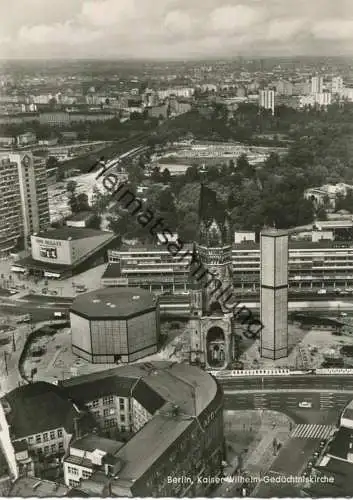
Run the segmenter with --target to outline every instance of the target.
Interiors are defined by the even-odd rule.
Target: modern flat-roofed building
[[[261,357],[267,358],[275,360],[288,356],[288,232],[274,229],[269,229],[261,232],[260,236],[261,254],[260,299],[261,321],[263,328],[261,332],[260,347]]]
[[[72,349],[73,353],[93,363],[104,363],[129,362],[156,353],[159,334],[159,305],[150,292],[139,288],[105,288],[77,296],[71,307],[70,316],[72,339]]]
[[[87,228],[62,227],[36,233],[31,236],[31,256],[20,260],[15,263],[15,267],[19,269],[23,268],[32,273],[46,277],[60,279],[88,269],[104,262],[107,249],[116,244],[117,238],[115,233]]]
[[[205,496],[212,486],[210,481],[198,481],[198,477],[217,478],[220,474],[223,454],[223,393],[217,381],[208,373],[193,366],[168,362],[152,362],[135,364],[66,380],[61,383],[74,402],[87,405],[94,416],[96,411],[100,411],[107,424],[104,428],[114,430],[111,421],[120,422],[121,416],[129,415],[129,428],[127,422],[125,430],[133,430],[133,435],[121,446],[122,439],[117,436],[115,444],[110,441],[88,438],[89,443],[79,442],[78,447],[88,452],[89,461],[70,460],[70,475],[65,475],[65,480],[76,489],[92,496],[131,497],[190,497]],[[173,477],[185,477],[186,481],[171,481]],[[92,458],[98,463],[93,472]],[[121,411],[121,399],[125,405]],[[70,450],[67,456],[73,456]]]
[[[345,221],[318,221],[316,228],[307,231],[308,239],[289,239],[289,245],[288,282],[290,291],[308,291],[320,288],[340,288],[353,287],[353,223],[350,219]],[[147,289],[155,293],[186,294],[190,291],[188,271],[190,263],[190,258],[172,257],[163,244],[149,247],[139,248],[134,246],[108,251],[108,257],[109,263],[106,271],[102,277],[102,286],[135,286]],[[260,285],[260,243],[255,241],[255,235],[237,234],[237,240],[232,246],[232,256],[233,278],[234,287],[241,290],[259,291]],[[190,249],[190,244],[183,247]]]

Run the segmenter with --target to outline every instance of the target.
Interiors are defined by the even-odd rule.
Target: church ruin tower
[[[191,361],[198,362],[210,369],[225,369],[233,359],[233,340],[234,322],[232,314],[225,310],[219,298],[223,290],[226,290],[226,295],[230,296],[233,288],[232,267],[232,235],[230,222],[225,207],[218,200],[215,192],[201,184],[199,208],[199,229],[198,236],[193,248],[194,256],[190,271],[189,281],[192,319],[191,352]],[[217,289],[217,279],[222,285],[222,290]]]

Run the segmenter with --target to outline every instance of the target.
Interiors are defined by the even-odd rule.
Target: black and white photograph
[[[0,0],[0,497],[34,498],[326,498],[353,497],[353,0]]]

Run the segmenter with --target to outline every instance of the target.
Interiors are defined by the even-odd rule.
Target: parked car
[[[317,292],[318,295],[325,295],[327,294],[327,290],[323,288],[321,290],[320,288]]]
[[[311,402],[303,401],[301,402],[299,402],[299,408],[312,408],[312,404]]]

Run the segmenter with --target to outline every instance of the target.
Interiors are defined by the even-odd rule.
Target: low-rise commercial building
[[[36,233],[31,236],[31,256],[20,260],[14,264],[19,269],[23,268],[29,272],[46,277],[60,279],[77,273],[104,262],[107,250],[116,244],[117,239],[115,233],[85,228],[64,227]]]
[[[289,289],[304,290],[320,287],[349,287],[353,285],[353,242],[350,238],[353,228],[352,221],[322,221],[318,229],[310,232],[311,240],[289,239],[289,276],[288,281]],[[155,292],[168,293],[186,293],[190,288],[188,271],[190,264],[190,257],[172,256],[165,246],[157,246],[150,247],[132,247],[119,250],[110,250],[108,255],[109,263],[117,266],[111,266],[102,280],[103,286],[138,286]],[[255,233],[247,232],[241,234],[237,232],[236,241],[232,247],[233,281],[236,288],[259,290],[260,270],[260,248],[259,243],[255,241]],[[185,255],[189,246],[185,244]]]

